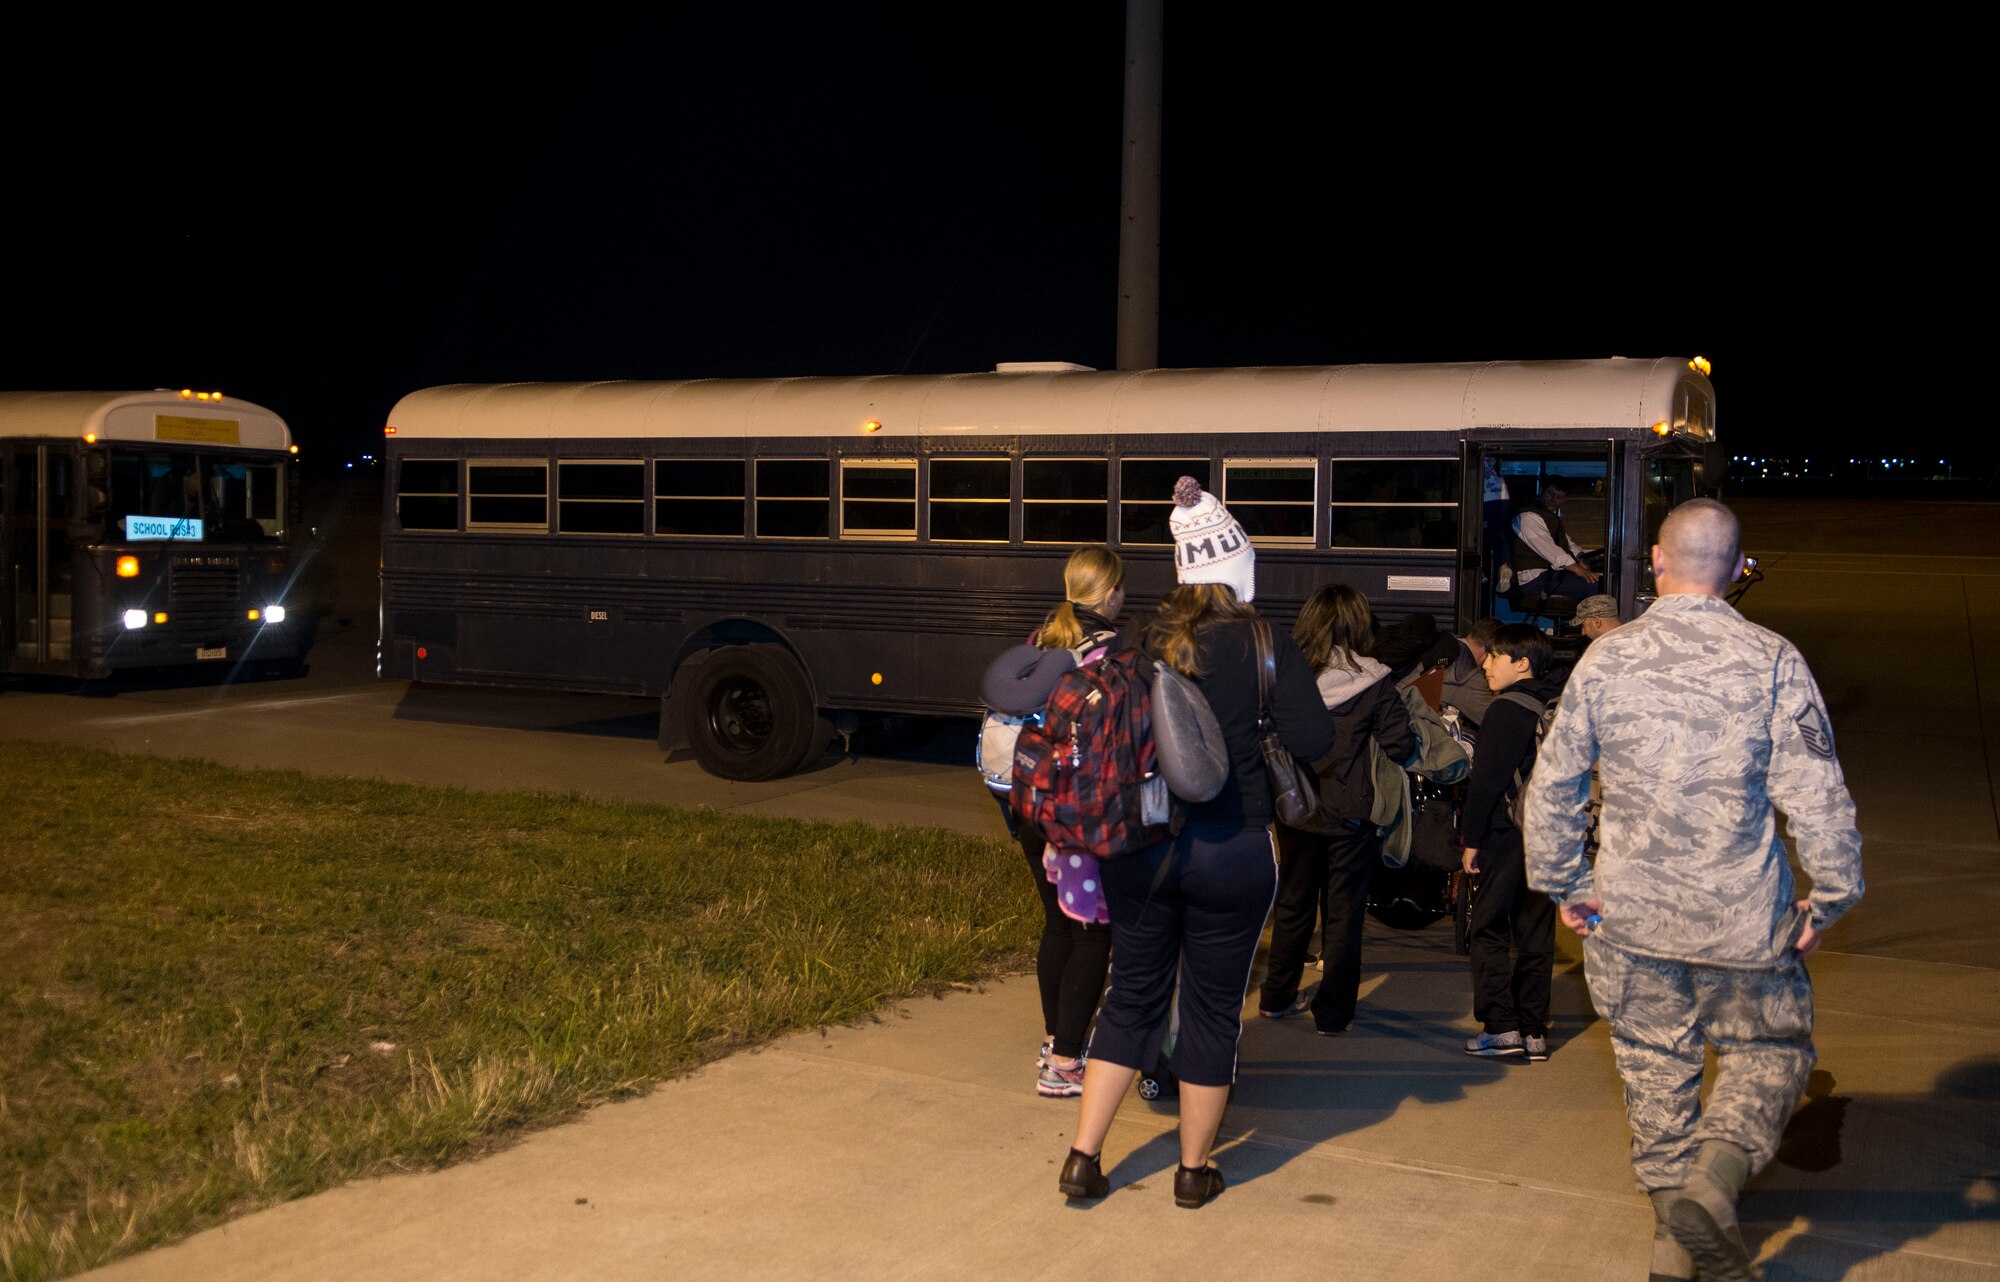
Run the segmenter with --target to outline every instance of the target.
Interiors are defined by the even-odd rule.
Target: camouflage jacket
[[[1745,969],[1772,966],[1783,949],[1794,885],[1773,807],[1783,810],[1802,865],[1812,878],[1811,919],[1816,928],[1828,926],[1862,897],[1860,839],[1822,696],[1796,646],[1746,619],[1720,598],[1687,594],[1662,597],[1641,618],[1591,643],[1570,679],[1526,790],[1524,839],[1529,883],[1561,902],[1600,900],[1603,939],[1629,953]],[[1603,804],[1595,868],[1585,858],[1592,764],[1601,774]]]

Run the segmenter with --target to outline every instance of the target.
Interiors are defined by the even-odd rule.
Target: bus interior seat
[[[1522,590],[1517,586],[1509,596],[1509,604],[1521,616],[1521,620],[1542,627],[1544,631],[1552,631],[1573,617],[1578,604],[1578,599],[1567,596]]]

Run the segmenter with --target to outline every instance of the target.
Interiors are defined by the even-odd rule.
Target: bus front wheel
[[[694,755],[703,768],[720,777],[742,781],[766,780],[789,774],[803,764],[816,747],[826,747],[806,676],[788,652],[772,644],[728,646],[715,654],[696,672],[687,702],[684,727]]]

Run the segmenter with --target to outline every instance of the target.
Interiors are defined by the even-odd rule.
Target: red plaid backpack
[[[1063,675],[1049,697],[1039,724],[1024,725],[1016,742],[1010,803],[1015,813],[1042,835],[1052,848],[1110,859],[1138,850],[1172,833],[1173,802],[1158,769],[1151,720],[1151,692],[1144,668],[1150,662],[1137,650],[1128,649]]]

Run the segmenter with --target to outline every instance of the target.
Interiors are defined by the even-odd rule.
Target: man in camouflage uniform
[[[1558,901],[1564,922],[1583,936],[1592,1003],[1609,1024],[1625,1093],[1635,1172],[1656,1207],[1653,1279],[1746,1279],[1757,1277],[1737,1228],[1735,1204],[1743,1182],[1769,1161],[1813,1065],[1811,985],[1803,963],[1829,926],[1861,897],[1860,840],[1822,697],[1798,650],[1784,638],[1746,621],[1722,597],[1742,569],[1737,519],[1721,503],[1697,499],[1670,513],[1651,556],[1661,596],[1645,615],[1590,644],[1568,683],[1524,798],[1528,882]],[[1776,834],[1774,805],[1783,811],[1814,891],[1797,903],[1784,843]],[[1593,764],[1602,778],[1601,842],[1594,869],[1585,857],[1586,810]],[[1705,1042],[1718,1053],[1718,1072],[1705,1112],[1700,1102]]]

